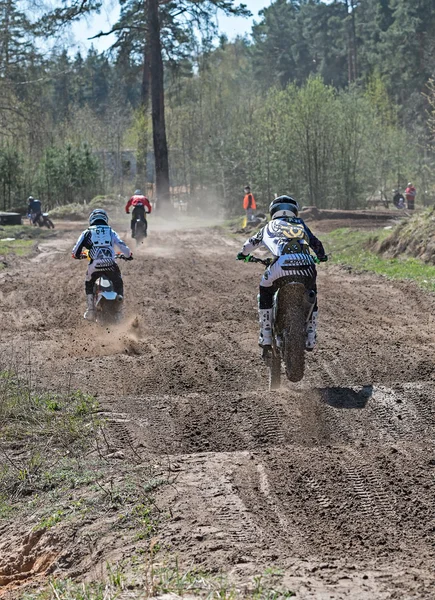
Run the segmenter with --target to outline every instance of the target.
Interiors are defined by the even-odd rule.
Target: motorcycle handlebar
[[[118,253],[115,255],[115,259],[129,260],[133,260],[133,255],[127,258],[126,256],[120,253]],[[85,253],[81,253],[79,258],[82,259],[87,259],[90,257]]]
[[[120,259],[130,261],[128,260],[133,260],[133,256],[131,253],[130,257],[126,257],[126,256],[120,253],[117,253],[115,257],[116,259]]]
[[[267,267],[271,265],[274,260],[275,259],[269,258],[263,259],[250,255],[249,259],[250,260],[246,262],[260,263]],[[317,256],[313,256],[313,259],[316,264],[318,264],[322,262],[326,262],[327,258],[326,256],[326,260],[320,260]]]
[[[267,267],[272,263],[273,259],[270,258],[262,259],[251,255],[249,261],[250,262],[256,263],[260,263]]]

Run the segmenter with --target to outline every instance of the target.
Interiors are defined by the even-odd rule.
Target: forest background
[[[265,207],[276,193],[291,193],[303,204],[321,207],[353,208],[363,206],[369,196],[383,194],[391,199],[393,187],[403,190],[410,179],[418,188],[418,202],[431,205],[435,200],[435,9],[433,0],[277,0],[263,10],[247,35],[230,41],[218,32],[212,20],[217,1],[164,0],[158,6],[164,67],[166,129],[169,153],[171,196],[175,200],[188,198],[191,207],[220,207],[230,214],[240,212],[244,184],[250,183],[260,206]],[[120,20],[111,27],[117,39],[109,51],[72,54],[65,42],[64,28],[83,16],[76,3],[63,2],[54,13],[22,0],[0,0],[0,210],[22,207],[28,194],[40,197],[45,208],[89,200],[98,193],[130,194],[138,186],[153,195],[154,163],[150,95],[145,74],[148,58],[146,0],[121,0]],[[246,13],[244,8],[222,0],[229,12]]]

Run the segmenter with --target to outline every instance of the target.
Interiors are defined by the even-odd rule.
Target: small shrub
[[[66,220],[79,221],[87,219],[90,211],[88,205],[75,203],[73,204],[67,204],[63,206],[56,207],[50,211],[50,217],[54,220]]]
[[[125,207],[126,199],[120,196],[117,196],[113,194],[109,194],[107,195],[101,195],[94,197],[88,205],[89,211],[93,210],[97,208],[101,208],[109,212],[121,210]]]

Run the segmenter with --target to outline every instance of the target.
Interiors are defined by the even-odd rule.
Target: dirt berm
[[[307,206],[309,207],[304,207],[300,213],[300,217],[306,220],[325,220],[329,219],[338,220],[353,220],[357,222],[361,221],[382,222],[405,216],[408,216],[407,213],[401,213],[396,210],[356,210],[324,209],[320,209],[315,206]]]
[[[356,275],[331,264],[319,268],[319,346],[308,358],[306,377],[301,384],[285,384],[279,393],[267,393],[267,375],[257,348],[256,293],[262,268],[234,260],[242,241],[225,235],[220,228],[156,231],[150,221],[150,236],[132,263],[123,265],[127,313],[126,326],[110,333],[84,321],[83,263],[71,260],[69,252],[76,232],[69,232],[61,244],[43,245],[36,259],[26,259],[0,275],[0,353],[31,354],[33,376],[43,388],[57,390],[69,377],[71,385],[97,395],[105,415],[115,463],[133,452],[140,457],[138,468],[151,462],[170,465],[172,484],[159,489],[154,500],[167,517],[158,534],[162,556],[178,556],[180,566],[227,573],[238,585],[272,566],[283,569],[285,586],[302,599],[434,599],[435,478],[434,297],[409,283],[393,282],[368,274]],[[109,514],[103,513],[100,519],[72,531],[67,520],[30,541],[54,558],[49,571],[57,577],[91,577],[108,561],[128,558],[134,545],[123,533],[107,535]],[[27,548],[34,524],[30,517],[19,522],[4,520],[0,526],[1,564],[11,572],[21,548]],[[87,543],[86,535],[100,536],[94,545]],[[134,319],[140,327],[129,328]]]
[[[403,256],[410,256],[418,258],[427,263],[435,264],[435,207],[432,207],[422,212],[415,214],[412,218],[399,224],[394,230],[391,235],[380,243],[379,248],[379,252],[388,256],[398,257]]]

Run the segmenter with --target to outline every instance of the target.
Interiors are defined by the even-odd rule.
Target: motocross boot
[[[86,295],[87,305],[87,309],[85,313],[84,312],[84,317],[86,320],[93,321],[95,320],[95,309],[94,298],[93,294],[88,294]]]
[[[272,309],[259,309],[259,320],[260,326],[259,345],[260,347],[271,346],[272,344]]]
[[[306,331],[306,350],[311,351],[314,349],[316,341],[316,332],[317,326],[318,312],[317,310],[312,312],[311,316],[307,324]]]

